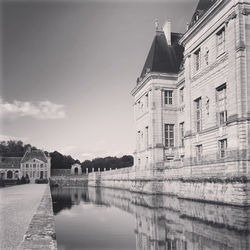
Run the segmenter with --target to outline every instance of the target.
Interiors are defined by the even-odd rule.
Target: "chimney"
[[[171,23],[170,21],[166,21],[163,27],[163,29],[167,42],[168,45],[171,45]]]

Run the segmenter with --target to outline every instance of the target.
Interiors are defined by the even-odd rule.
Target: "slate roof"
[[[31,151],[26,151],[26,152],[23,157],[21,161],[21,163],[23,163],[29,161],[33,159],[37,159],[44,162],[45,163],[47,163],[47,159],[44,152],[40,150],[29,150]]]
[[[168,45],[167,42],[165,35],[163,31],[157,31],[153,41],[145,63],[142,71],[140,77],[143,78],[148,72],[167,73],[177,73],[179,72],[181,63],[183,59],[183,50],[184,50],[182,46],[178,44],[179,39],[181,38],[182,34],[176,33],[171,33],[171,37],[172,45]]]
[[[22,157],[0,157],[0,169],[9,169],[14,168],[12,169],[19,168],[20,168],[20,165]]]
[[[217,0],[199,0],[199,2],[193,15],[190,23],[189,28],[190,28],[204,15],[207,11]]]

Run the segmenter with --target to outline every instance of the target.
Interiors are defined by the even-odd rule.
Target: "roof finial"
[[[159,20],[157,19],[155,19],[155,25],[156,31],[159,31]]]

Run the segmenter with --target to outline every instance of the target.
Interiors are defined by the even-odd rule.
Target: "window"
[[[183,103],[184,101],[184,88],[183,86],[180,90],[180,103]]]
[[[146,132],[145,138],[146,142],[145,140],[146,148],[148,148],[148,140],[149,138],[148,127],[145,127],[145,134]]]
[[[30,168],[29,167],[29,164],[26,164],[26,169]]]
[[[45,178],[47,178],[47,171],[44,172]]]
[[[225,28],[223,27],[219,32],[218,31],[216,35],[217,39],[217,56],[218,56],[224,52],[225,50]]]
[[[184,147],[184,122],[183,122],[179,124],[180,134],[180,146],[183,147]]]
[[[219,152],[220,158],[225,158],[226,154],[227,144],[227,139],[222,139],[224,140],[220,140],[219,143]]]
[[[194,62],[195,66],[194,64],[195,68],[195,71],[198,71],[200,69],[201,63],[201,51],[199,48],[194,54]]]
[[[146,103],[146,108],[148,108],[149,104],[149,98],[148,94],[145,95]]]
[[[174,125],[172,124],[165,124],[165,147],[170,148],[174,147]]]
[[[194,101],[195,103],[195,119],[196,131],[199,132],[201,131],[201,126],[202,126],[201,122],[202,118],[201,113],[202,115],[202,110],[201,97],[199,98]]]
[[[141,103],[142,102],[138,101],[137,110],[138,114],[139,113],[141,112]]]
[[[165,98],[165,104],[172,105],[173,103],[173,91],[164,91],[165,96],[164,100]]]
[[[141,138],[140,131],[138,131],[137,134],[137,142],[138,150],[140,150],[141,144],[140,142]]]
[[[227,97],[226,88],[226,84],[223,84],[223,85],[219,87],[216,89],[217,103],[217,118],[219,125],[222,125],[226,123],[227,119]]]
[[[207,47],[205,53],[205,54],[204,58],[205,56],[205,64],[208,65],[209,63],[209,51]]]
[[[196,148],[196,157],[197,161],[200,161],[202,158],[202,152],[203,150],[202,145],[197,145]]]

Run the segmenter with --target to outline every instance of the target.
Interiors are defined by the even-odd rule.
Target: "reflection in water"
[[[179,199],[172,197],[160,195],[146,195],[134,193],[123,190],[116,190],[104,188],[87,188],[52,188],[53,207],[56,218],[56,226],[57,238],[59,249],[101,249],[152,250],[222,250],[245,250],[250,249],[250,230],[249,225],[250,209],[238,207],[209,204],[202,203]]]

